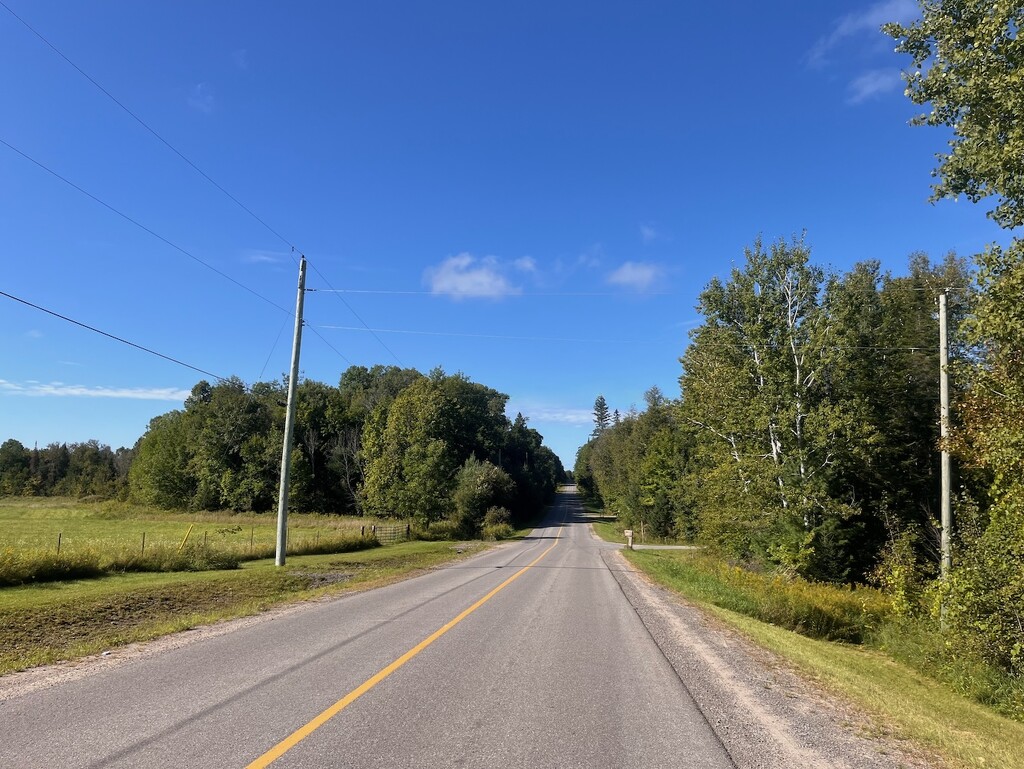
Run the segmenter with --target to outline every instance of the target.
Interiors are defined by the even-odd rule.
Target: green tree
[[[805,574],[841,578],[847,566],[829,562],[823,540],[853,512],[850,504],[835,499],[829,492],[838,452],[846,451],[857,428],[854,414],[827,396],[826,384],[833,361],[832,325],[819,299],[824,280],[823,271],[809,263],[810,252],[802,240],[776,242],[766,249],[759,240],[746,251],[746,266],[734,269],[728,282],[713,280],[701,295],[699,308],[708,321],[693,334],[693,343],[683,358],[681,417],[695,436],[694,457],[702,474],[690,474],[687,498],[701,524],[703,536],[738,556],[765,558]]]
[[[939,153],[934,198],[964,195],[973,202],[995,195],[998,202],[989,215],[1005,229],[1024,225],[1024,94],[1024,51],[1018,34],[1024,22],[1024,8],[1018,0],[920,0],[922,19],[908,25],[886,24],[883,30],[898,41],[896,51],[912,56],[913,68],[905,76],[908,96],[915,104],[930,105],[930,110],[911,121],[916,125],[947,126],[954,130],[949,153]]]
[[[599,394],[595,400],[593,412],[594,418],[594,425],[593,436],[598,436],[606,430],[610,426],[611,418],[607,403],[603,395]]]
[[[461,536],[473,537],[478,535],[483,524],[485,514],[489,508],[509,506],[515,493],[515,483],[507,473],[489,462],[470,457],[459,470],[453,495],[454,509],[454,518]]]
[[[9,439],[0,444],[0,495],[20,495],[29,490],[31,454],[18,440]]]
[[[965,648],[1018,675],[1024,674],[1024,627],[1021,620],[1021,608],[1024,604],[1024,301],[1024,242],[1016,239],[1009,248],[992,247],[978,258],[980,291],[976,314],[967,323],[968,333],[981,349],[980,358],[959,409],[961,426],[954,434],[954,448],[962,463],[980,473],[985,482],[973,505],[960,505],[960,529],[954,552],[954,567],[948,588],[947,617],[954,634],[958,635]]]

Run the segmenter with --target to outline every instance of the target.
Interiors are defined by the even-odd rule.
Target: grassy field
[[[2,498],[0,502],[0,547],[56,549],[59,535],[62,552],[86,547],[141,548],[144,533],[147,546],[179,546],[193,523],[189,541],[217,544],[241,550],[272,546],[276,539],[276,514],[194,513],[174,512],[113,501],[89,502],[63,498]],[[361,527],[381,523],[377,519],[289,513],[290,541],[314,540],[318,537],[341,534],[358,535]]]
[[[273,606],[351,590],[378,587],[422,569],[478,552],[484,545],[415,541],[344,554],[289,557],[286,568],[274,568],[272,560],[251,561],[238,570],[161,574],[118,574],[90,580],[78,580],[0,589],[0,674],[60,660],[71,659],[215,621],[258,613]]]
[[[701,554],[675,551],[635,551],[624,553],[630,562],[660,583],[707,610],[757,644],[780,655],[813,680],[863,707],[898,738],[911,740],[941,755],[951,767],[970,769],[1024,769],[1024,723],[1006,717],[958,693],[876,648],[831,640],[862,641],[874,637],[886,614],[882,595],[866,587],[853,590],[778,579],[770,575],[751,574]],[[593,528],[607,541],[621,542],[621,529],[600,518]]]
[[[236,568],[240,562],[272,556],[276,550],[276,514],[190,513],[159,510],[116,502],[87,502],[55,498],[9,498],[0,500],[0,586],[96,577],[117,572],[170,572]],[[376,546],[379,537],[383,542],[406,538],[405,522],[327,515],[289,514],[288,555],[346,552]]]

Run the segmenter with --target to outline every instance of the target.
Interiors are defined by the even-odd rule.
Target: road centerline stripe
[[[443,626],[311,720],[248,765],[245,769],[263,769],[271,764],[355,701],[419,654],[538,563],[558,544],[558,537],[555,541],[534,560],[511,576]]]

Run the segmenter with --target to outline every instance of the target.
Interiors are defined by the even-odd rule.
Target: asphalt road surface
[[[25,673],[32,685],[0,680],[0,768],[63,767],[470,767],[607,767],[876,769],[931,766],[930,759],[879,735],[877,725],[789,671],[785,665],[635,573],[617,550],[593,537],[574,493],[560,493],[544,524],[528,538],[394,585],[158,641],[138,651],[116,650],[109,657],[56,674],[47,669]]]
[[[576,496],[562,492],[544,524],[527,539],[392,586],[322,603],[158,654],[145,656],[0,703],[0,766],[7,767],[428,767],[733,767],[723,747],[620,588],[599,552],[612,547],[596,540],[580,516]]]

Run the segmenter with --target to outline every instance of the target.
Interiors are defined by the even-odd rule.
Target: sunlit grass
[[[416,571],[479,552],[483,545],[416,541],[350,553],[291,557],[284,568],[276,568],[272,559],[248,562],[238,570],[164,574],[127,574],[0,589],[0,674],[76,657],[216,621],[255,614],[274,606],[346,591],[381,586]]]

